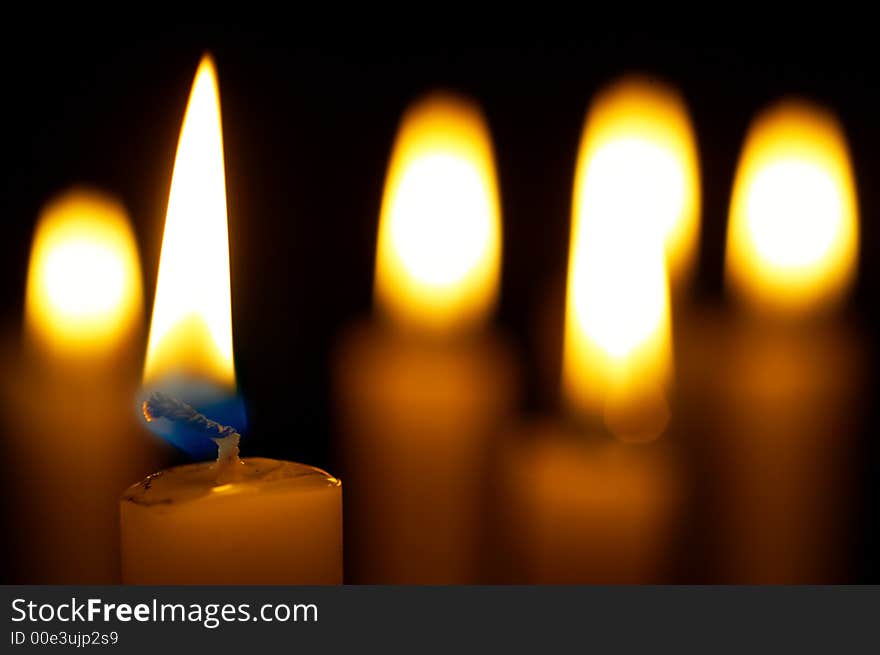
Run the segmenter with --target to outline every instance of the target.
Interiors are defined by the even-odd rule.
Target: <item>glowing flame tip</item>
[[[480,324],[494,305],[498,289],[501,243],[500,211],[492,146],[487,125],[478,107],[461,97],[446,93],[432,93],[413,105],[405,114],[396,139],[387,177],[382,205],[376,262],[375,293],[378,307],[399,326],[415,326],[418,330],[430,332],[449,332]]]
[[[790,99],[778,102],[760,114],[749,129],[739,162],[731,201],[728,228],[726,267],[727,282],[736,296],[745,303],[774,313],[793,314],[816,312],[835,304],[850,286],[856,266],[858,246],[858,210],[854,178],[843,128],[831,112],[806,101]]]
[[[196,72],[182,126],[173,170],[144,376],[146,384],[160,377],[176,375],[208,379],[227,387],[235,387],[233,359],[226,193],[220,104],[216,73],[211,55],[204,55]]]
[[[563,393],[574,412],[602,418],[610,431],[623,440],[647,440],[658,437],[670,417],[665,392],[672,377],[672,350],[668,271],[680,278],[692,265],[698,231],[699,187],[694,137],[684,105],[675,92],[641,78],[629,77],[601,92],[590,108],[581,141],[574,185],[563,362]]]

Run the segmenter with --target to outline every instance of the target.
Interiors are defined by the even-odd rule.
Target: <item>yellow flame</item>
[[[600,97],[590,111],[581,140],[574,187],[563,361],[563,394],[576,413],[603,417],[608,427],[623,440],[647,440],[660,435],[669,417],[665,390],[672,378],[672,349],[666,252],[692,253],[694,236],[678,237],[693,228],[676,227],[696,220],[696,186],[695,157],[685,166],[672,146],[679,113],[658,111],[646,100],[643,106],[634,105],[635,87],[622,87]]]
[[[672,283],[683,282],[693,270],[699,237],[700,187],[696,139],[685,103],[675,90],[648,78],[632,75],[623,78],[602,91],[591,104],[587,136],[582,139],[582,147],[588,149],[579,156],[593,162],[592,195],[600,202],[620,207],[619,211],[641,217],[653,230],[655,224],[665,240],[667,263]],[[622,186],[618,180],[627,180],[628,184]],[[606,182],[599,175],[609,178]]]
[[[752,124],[741,155],[730,207],[726,263],[727,283],[742,301],[769,311],[788,314],[819,310],[834,304],[850,287],[856,267],[859,235],[856,188],[843,130],[834,116],[825,110],[802,101],[779,102],[761,114]]]
[[[89,354],[112,351],[134,328],[142,313],[142,296],[140,266],[136,243],[125,209],[113,199],[92,191],[76,190],[64,194],[47,205],[39,218],[32,246],[26,291],[25,312],[25,334],[61,352]]]
[[[492,310],[497,297],[501,251],[500,211],[492,146],[488,128],[479,109],[467,100],[447,94],[433,94],[412,105],[405,114],[396,140],[386,180],[380,220],[375,278],[375,299],[381,310],[397,324],[431,332],[450,332],[480,324]]]
[[[185,375],[209,380],[232,388],[235,384],[232,338],[229,261],[225,178],[219,95],[216,72],[212,59],[206,55],[202,60],[196,73],[182,127],[172,177],[143,382],[148,383],[168,375]]]

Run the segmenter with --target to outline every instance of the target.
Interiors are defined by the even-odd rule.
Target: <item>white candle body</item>
[[[177,467],[160,472],[129,488],[120,500],[123,583],[132,584],[316,584],[333,585],[342,583],[342,501],[341,482],[323,471],[306,465],[261,458],[247,458],[241,479],[224,484],[216,483],[216,463],[208,462]]]

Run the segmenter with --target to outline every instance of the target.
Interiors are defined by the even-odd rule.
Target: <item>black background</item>
[[[526,411],[539,411],[548,397],[538,386],[535,314],[547,295],[559,291],[567,250],[571,185],[580,128],[592,93],[619,74],[638,70],[678,85],[689,104],[699,140],[703,190],[701,253],[694,293],[701,303],[720,300],[726,210],[738,152],[750,118],[763,106],[780,97],[798,93],[834,108],[846,127],[857,176],[862,220],[861,266],[852,305],[871,335],[878,325],[876,252],[880,244],[874,218],[880,206],[875,180],[880,179],[880,73],[870,37],[829,22],[806,29],[787,22],[751,30],[708,22],[674,34],[660,27],[628,31],[614,21],[581,19],[578,36],[534,27],[512,31],[487,23],[486,32],[452,30],[429,19],[405,16],[400,25],[378,30],[366,23],[346,32],[334,24],[264,18],[237,25],[151,24],[6,23],[0,43],[3,147],[0,151],[0,217],[0,320],[15,329],[20,321],[30,236],[41,205],[52,195],[74,184],[91,184],[121,197],[133,217],[143,259],[147,304],[151,305],[172,164],[184,108],[199,55],[210,49],[218,64],[225,135],[235,347],[239,381],[248,402],[251,430],[245,452],[294,459],[333,469],[329,366],[335,341],[345,325],[369,313],[376,228],[386,164],[401,111],[417,95],[438,86],[458,90],[480,101],[494,137],[503,206],[505,254],[498,323],[511,334],[527,365]],[[873,566],[874,515],[867,502],[859,581],[876,581],[880,572]],[[875,474],[876,450],[868,440],[865,461]],[[876,490],[870,482],[864,496],[872,500]]]

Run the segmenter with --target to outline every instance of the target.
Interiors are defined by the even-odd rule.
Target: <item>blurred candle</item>
[[[351,581],[373,583],[463,583],[476,581],[486,466],[491,437],[511,409],[515,387],[511,362],[504,346],[487,325],[497,299],[502,245],[500,211],[492,146],[486,122],[475,104],[454,95],[430,94],[406,111],[395,143],[387,175],[379,225],[374,294],[377,317],[373,321],[356,326],[343,338],[336,362],[336,382],[341,435],[340,446],[349,493],[346,531]]]
[[[590,162],[590,203],[614,208],[614,212],[649,217],[652,229],[656,229],[665,245],[666,266],[669,278],[670,305],[673,323],[687,321],[693,309],[689,293],[697,259],[700,231],[701,190],[699,180],[699,164],[696,138],[685,101],[674,88],[654,78],[638,74],[629,74],[615,80],[599,91],[590,106],[589,135],[583,134],[580,162]],[[544,388],[557,388],[560,376],[559,337],[565,312],[563,295],[559,291],[564,285],[557,281],[540,311],[541,376]],[[621,188],[621,180],[638,182],[638,191]],[[588,174],[584,166],[580,174]]]
[[[120,500],[123,582],[139,584],[340,584],[342,580],[342,505],[340,480],[310,466],[256,457],[239,460],[237,449],[222,461],[190,464],[160,472],[129,488]],[[163,391],[217,420],[243,429],[243,408],[236,390],[233,350],[225,180],[218,86],[213,61],[206,55],[196,74],[182,128],[173,172],[144,375],[144,393]],[[181,425],[161,416],[150,415],[154,429],[196,455],[203,452],[199,444],[212,446],[204,433],[197,444]]]
[[[722,581],[742,583],[818,583],[844,580],[853,498],[851,494],[858,384],[861,375],[858,336],[840,309],[855,275],[858,253],[858,212],[856,191],[843,129],[830,112],[806,102],[785,100],[767,109],[752,123],[741,154],[731,200],[726,257],[726,283],[737,310],[717,342],[717,367],[712,366],[715,428],[710,435],[714,456],[710,478],[714,483],[711,531],[718,536],[719,574]]]
[[[527,427],[513,444],[504,463],[505,488],[501,500],[503,532],[510,547],[515,581],[534,583],[605,583],[656,582],[664,579],[680,493],[669,449],[653,441],[665,432],[671,416],[669,397],[673,372],[667,261],[675,262],[680,275],[689,268],[696,239],[696,181],[692,146],[683,160],[678,133],[687,123],[678,103],[669,104],[632,80],[599,96],[590,111],[580,145],[574,188],[562,369],[562,392],[568,420]]]
[[[25,301],[24,340],[19,365],[6,378],[8,441],[5,445],[6,482],[10,484],[14,528],[8,532],[15,580],[26,583],[79,584],[111,584],[119,581],[118,518],[115,500],[131,479],[144,474],[156,465],[157,452],[131,410],[130,398],[137,386],[142,337],[142,294],[140,264],[135,239],[125,210],[116,200],[96,191],[79,189],[62,194],[45,207],[36,226],[30,260]]]

